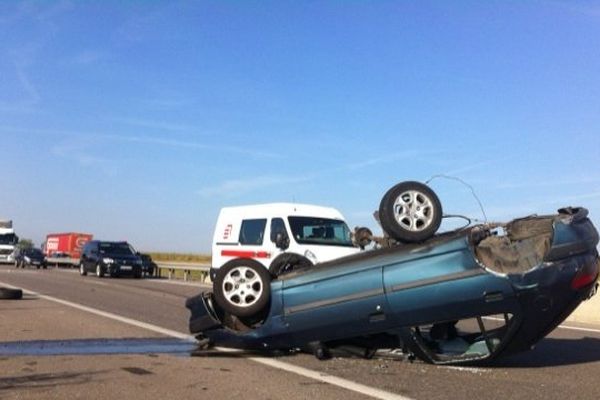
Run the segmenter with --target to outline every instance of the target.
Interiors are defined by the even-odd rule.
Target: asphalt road
[[[285,391],[272,390],[269,399],[290,398],[290,391],[297,398],[369,398],[363,393],[358,393],[347,382],[354,382],[362,386],[412,399],[463,399],[468,398],[553,399],[575,398],[580,399],[597,399],[600,373],[600,330],[591,326],[586,329],[560,327],[531,351],[499,360],[492,366],[481,368],[465,368],[432,366],[419,361],[411,362],[399,358],[383,357],[367,360],[346,356],[320,362],[311,355],[299,354],[273,359],[277,365],[273,366],[256,363],[255,367],[245,368],[243,374],[236,377],[239,382],[245,380],[256,385],[277,382]],[[0,286],[8,284],[84,306],[108,312],[187,335],[188,313],[184,306],[185,299],[200,292],[204,287],[152,279],[100,279],[93,276],[81,277],[76,270],[16,270],[9,266],[0,266]],[[170,370],[180,367],[177,378],[186,382],[184,363],[211,365],[218,361],[223,374],[230,374],[242,363],[253,364],[252,355],[246,358],[234,357],[225,353],[206,357],[180,359]],[[296,366],[316,372],[316,376],[332,376],[346,379],[337,387],[316,379],[303,378],[293,385],[295,372],[288,371]],[[292,366],[285,372],[280,365]],[[189,381],[194,380],[190,369]],[[228,398],[225,390],[221,395]]]

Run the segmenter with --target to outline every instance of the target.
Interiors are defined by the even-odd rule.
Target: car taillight
[[[600,261],[596,260],[595,262],[589,263],[584,266],[576,275],[571,282],[571,286],[574,290],[578,290],[594,282],[598,278],[598,274]]]

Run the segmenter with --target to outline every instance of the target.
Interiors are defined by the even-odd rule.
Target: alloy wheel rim
[[[426,195],[419,191],[411,190],[404,192],[397,197],[393,207],[394,217],[400,226],[404,229],[411,232],[419,232],[428,228],[433,221],[435,213],[432,200]]]

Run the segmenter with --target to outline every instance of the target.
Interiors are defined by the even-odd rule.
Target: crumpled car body
[[[190,331],[211,345],[254,350],[311,350],[322,356],[331,348],[341,346],[357,346],[366,350],[365,355],[380,348],[398,347],[427,362],[441,364],[476,364],[489,361],[501,355],[529,349],[558,325],[584,300],[594,294],[598,284],[598,234],[583,208],[567,208],[555,215],[517,219],[501,226],[480,225],[436,236],[420,244],[402,245],[368,251],[281,276],[271,282],[271,300],[263,315],[244,319],[233,316],[221,310],[210,291],[189,299],[185,305],[191,310]]]

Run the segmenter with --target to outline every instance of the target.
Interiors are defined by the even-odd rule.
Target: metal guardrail
[[[156,274],[158,277],[162,277],[162,270],[166,270],[168,279],[172,279],[175,274],[177,270],[183,271],[184,281],[188,281],[192,272],[192,271],[200,273],[202,282],[207,282],[209,277],[210,266],[209,264],[197,263],[173,262],[155,262],[156,266],[157,264]]]
[[[199,272],[201,277],[201,282],[207,282],[209,277],[209,273],[211,265],[209,264],[185,262],[166,262],[160,261],[155,263],[157,267],[154,273],[158,277],[162,277],[162,270],[166,270],[168,279],[172,279],[175,275],[175,271],[179,270],[183,272],[184,281],[189,281],[192,271]],[[79,264],[79,258],[55,257],[47,257],[46,259],[47,265],[56,267],[60,266],[69,267],[77,267]]]
[[[79,264],[79,258],[57,257],[46,257],[46,264],[50,266],[56,266],[54,267],[63,266],[68,266],[72,267],[80,265]]]

